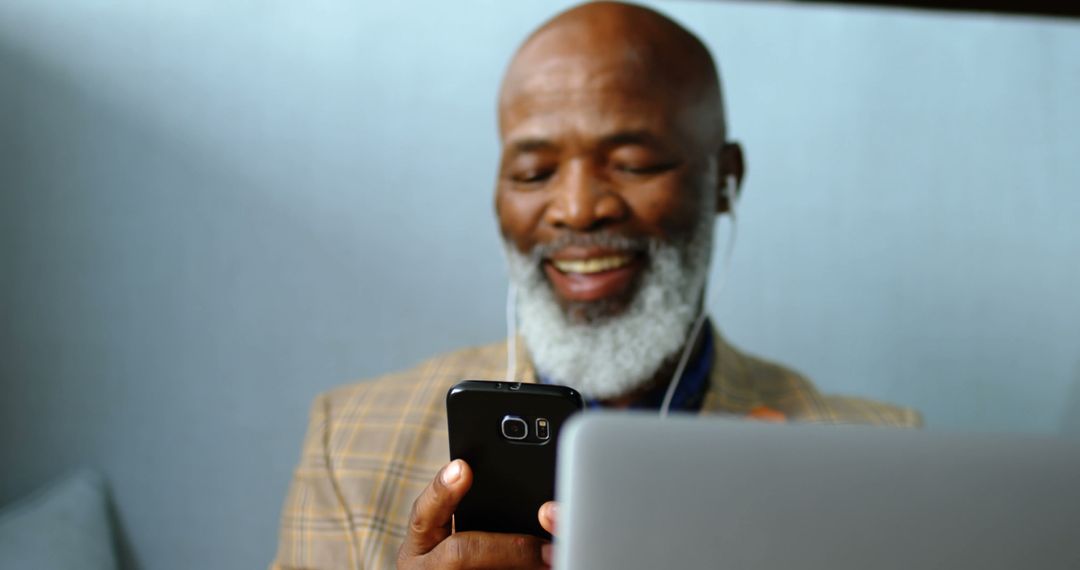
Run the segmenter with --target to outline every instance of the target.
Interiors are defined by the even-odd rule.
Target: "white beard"
[[[587,399],[606,399],[626,394],[650,381],[662,366],[684,345],[690,326],[698,315],[712,252],[714,217],[704,214],[684,243],[668,244],[654,240],[648,243],[648,263],[637,290],[626,309],[613,316],[572,320],[560,305],[542,270],[540,256],[523,254],[510,244],[506,244],[511,283],[516,285],[521,334],[538,373],[550,381],[574,387]],[[603,235],[589,243],[604,242]]]

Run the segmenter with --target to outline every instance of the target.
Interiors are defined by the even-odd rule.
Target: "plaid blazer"
[[[448,353],[431,359],[410,370],[339,388],[316,397],[301,456],[282,511],[278,552],[270,570],[381,569],[395,566],[397,550],[405,535],[412,502],[449,458],[445,408],[445,394],[454,383],[464,379],[502,379],[505,374],[505,345],[500,343]],[[724,413],[766,418],[782,417],[794,421],[873,424],[906,427],[921,426],[921,416],[912,410],[862,399],[821,395],[801,374],[738,351],[715,333],[717,351],[701,414]],[[518,363],[517,380],[536,382],[530,362]]]

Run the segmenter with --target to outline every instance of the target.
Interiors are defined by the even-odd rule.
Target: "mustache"
[[[529,256],[537,261],[545,259],[562,249],[569,247],[597,247],[630,253],[635,253],[647,251],[654,251],[664,244],[657,238],[632,237],[609,231],[602,231],[593,233],[565,233],[548,243],[538,244],[529,252]]]

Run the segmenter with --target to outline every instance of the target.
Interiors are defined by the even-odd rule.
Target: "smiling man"
[[[500,95],[499,116],[503,151],[495,205],[507,247],[512,280],[520,292],[521,333],[542,378],[573,385],[586,395],[618,404],[641,403],[644,392],[663,389],[700,307],[708,268],[716,215],[729,209],[720,185],[729,179],[732,187],[742,178],[743,166],[739,146],[726,142],[722,100],[715,66],[702,43],[676,25],[648,10],[596,3],[564,14],[538,31],[520,49],[507,72]]]
[[[595,406],[659,409],[666,400],[672,410],[772,420],[919,425],[918,413],[866,400],[822,395],[799,373],[736,350],[704,321],[703,300],[717,216],[730,210],[744,171],[742,150],[727,138],[721,89],[715,65],[705,46],[682,27],[652,10],[618,3],[591,3],[568,10],[543,25],[519,48],[506,73],[498,100],[502,153],[494,202],[519,305],[521,358],[514,372],[518,380],[560,383],[576,387]],[[301,460],[283,510],[277,568],[543,568],[550,548],[535,537],[473,532],[450,534],[453,509],[472,483],[469,467],[458,460],[449,464],[444,399],[449,386],[463,379],[500,379],[508,358],[503,343],[441,355],[411,370],[340,388],[317,398]],[[551,529],[553,510],[548,505],[537,515]],[[688,365],[674,378],[683,353]]]

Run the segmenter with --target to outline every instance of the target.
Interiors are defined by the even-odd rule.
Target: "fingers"
[[[535,536],[470,531],[453,534],[432,551],[427,562],[434,568],[463,569],[545,569],[550,566],[543,557],[542,547],[549,543]]]
[[[538,517],[540,525],[548,532],[555,536],[556,532],[556,528],[558,505],[555,501],[550,501],[543,504],[538,511]]]
[[[538,511],[538,518],[541,525],[545,530],[554,536],[556,533],[556,528],[558,509],[558,504],[554,501],[548,501],[542,505]],[[541,550],[541,555],[545,564],[549,566],[552,564],[553,554],[552,550],[553,546],[550,542],[542,545]]]
[[[455,460],[444,466],[413,504],[408,533],[399,553],[401,558],[405,559],[423,555],[433,550],[450,536],[452,515],[461,499],[472,484],[472,474],[466,463],[460,460]]]
[[[550,562],[550,543],[535,536],[480,532],[461,532],[451,535],[451,518],[459,503],[472,484],[472,474],[467,464],[459,459],[445,465],[414,502],[407,535],[399,551],[398,568],[479,569],[548,569]]]

